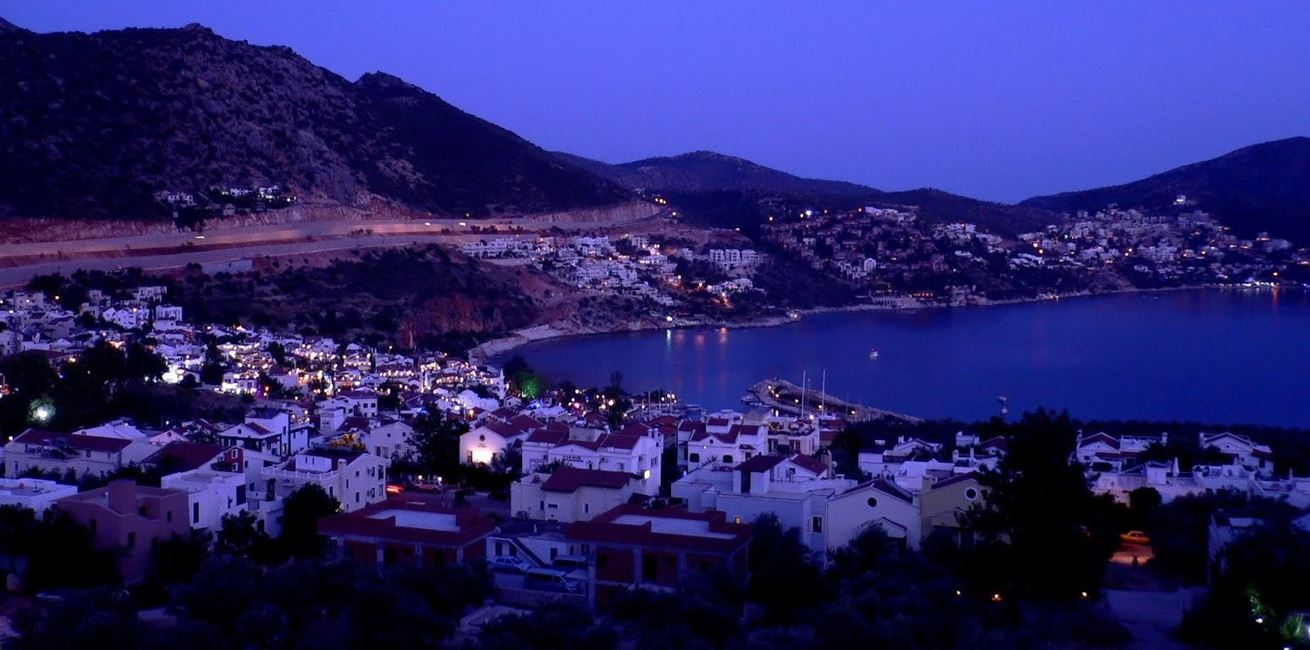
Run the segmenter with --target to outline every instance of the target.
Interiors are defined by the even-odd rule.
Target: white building
[[[390,461],[371,454],[337,449],[322,449],[316,448],[299,453],[281,466],[262,469],[256,489],[266,500],[270,494],[278,501],[306,485],[314,484],[339,501],[344,511],[351,512],[386,499],[386,471]]]
[[[591,429],[571,429],[557,425],[540,429],[528,436],[522,443],[523,471],[533,472],[546,465],[561,464],[580,469],[625,473],[636,480],[635,492],[650,496],[657,495],[659,491],[663,444],[663,437],[660,432],[645,425],[637,424],[625,428],[617,433],[606,433]]]
[[[31,469],[63,475],[70,471],[79,477],[85,475],[105,475],[127,465],[140,462],[157,449],[144,439],[134,440],[52,432],[38,429],[29,429],[14,438],[4,446],[4,461],[7,476],[15,477]]]
[[[40,515],[46,511],[55,500],[78,493],[77,486],[60,484],[54,481],[26,478],[0,478],[0,506],[13,506],[30,509]]]
[[[582,469],[564,465],[547,474],[531,472],[511,486],[511,511],[516,517],[563,522],[584,521],[630,500],[639,481],[628,472]]]
[[[690,511],[718,510],[726,514],[728,521],[750,524],[762,515],[769,514],[776,516],[783,529],[794,528],[801,530],[801,540],[813,551],[824,552],[828,549],[825,521],[828,500],[855,486],[856,481],[832,477],[828,465],[807,456],[758,455],[734,467],[714,466],[698,468],[672,484],[672,496],[685,500]]]

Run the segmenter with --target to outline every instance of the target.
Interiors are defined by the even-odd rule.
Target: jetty
[[[759,382],[749,387],[747,394],[742,400],[748,404],[773,409],[781,413],[796,415],[810,414],[821,417],[826,415],[845,419],[854,422],[884,419],[894,419],[912,423],[922,422],[922,418],[860,404],[837,398],[813,388],[804,388],[786,380],[774,378]]]

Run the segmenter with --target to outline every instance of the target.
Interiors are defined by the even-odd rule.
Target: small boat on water
[[[871,348],[868,355],[870,360],[875,360],[879,358],[880,354],[878,350],[874,348]]]

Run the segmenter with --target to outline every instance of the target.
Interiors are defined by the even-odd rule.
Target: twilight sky
[[[709,148],[803,175],[855,181],[891,190],[931,186],[986,199],[1012,201],[1038,194],[1123,182],[1258,142],[1310,133],[1310,2],[1097,1],[915,2],[574,2],[276,2],[241,0],[217,2],[37,2],[0,0],[0,17],[40,32],[203,23],[228,38],[290,46],[312,61],[351,79],[374,69],[395,74],[541,145],[613,162]]]

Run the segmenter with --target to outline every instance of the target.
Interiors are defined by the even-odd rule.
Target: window
[[[644,554],[642,556],[642,577],[643,581],[653,581],[658,572],[657,563],[657,556]]]
[[[558,508],[558,504],[552,503],[548,504],[547,505],[547,509],[552,510],[557,510]]]
[[[964,491],[964,495],[967,500],[972,501],[976,500],[978,498],[979,494],[977,489],[973,487],[969,487]]]
[[[544,500],[540,500],[542,501],[539,501],[539,510],[545,510],[545,504]]]
[[[242,505],[246,503],[246,486],[247,485],[244,484],[236,486],[236,502],[238,505]]]
[[[173,512],[170,510],[165,513],[165,518],[167,523],[172,523],[173,519]]]
[[[503,555],[503,542],[500,541],[496,541],[494,546],[495,548],[495,556],[499,557]]]
[[[134,548],[136,540],[136,532],[129,532],[127,535],[127,539],[126,544],[127,548]]]
[[[729,464],[733,463],[733,456],[731,455],[724,455],[722,458],[722,462]]]
[[[192,504],[192,523],[194,524],[199,522],[200,516],[200,505],[198,502]]]
[[[821,516],[812,516],[811,527],[812,532],[819,533],[823,532],[823,520]]]
[[[147,505],[143,504],[139,506],[138,511],[139,516],[145,517],[147,514]]]
[[[691,453],[688,458],[690,462],[694,463],[699,462],[699,454],[697,453]]]
[[[590,513],[589,512],[589,503],[584,503],[584,514]]]
[[[870,508],[876,508],[878,504],[878,501],[876,497],[869,497],[866,502]]]

